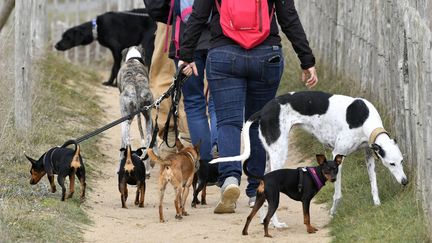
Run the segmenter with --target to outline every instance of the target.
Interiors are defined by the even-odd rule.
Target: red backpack
[[[246,49],[250,49],[262,43],[270,34],[270,26],[274,12],[274,6],[269,17],[268,12],[268,4],[267,0],[222,0],[221,5],[215,0],[216,5],[220,16],[220,23],[224,35],[230,38],[236,42],[242,47]]]

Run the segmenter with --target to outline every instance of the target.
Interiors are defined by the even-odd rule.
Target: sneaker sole
[[[219,202],[214,210],[214,213],[218,214],[229,213],[234,213],[235,211],[235,205],[240,195],[240,191],[238,186],[236,185],[228,185],[226,189],[224,191],[222,195],[221,201]]]

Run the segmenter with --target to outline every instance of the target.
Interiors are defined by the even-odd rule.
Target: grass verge
[[[382,205],[377,207],[373,205],[368,175],[362,151],[350,155],[344,161],[342,177],[342,189],[343,199],[335,217],[330,224],[331,234],[334,242],[430,242],[431,238],[427,230],[420,199],[416,198],[414,171],[405,170],[411,182],[409,186],[401,187],[381,162],[376,161],[376,169],[379,193]],[[343,77],[337,77],[327,72],[321,62],[317,62],[320,81],[318,86],[313,90],[320,90],[331,93],[343,94],[353,96],[363,96],[359,88],[351,81]],[[286,57],[285,72],[279,90],[280,94],[292,91],[307,90],[300,81],[300,73],[298,61],[290,48],[285,48]],[[314,137],[299,129],[294,129],[296,141],[305,158],[314,157],[316,153],[325,153],[327,157],[331,157],[331,150],[324,148]],[[331,206],[334,187],[330,185],[323,188],[316,198],[318,202]],[[364,97],[373,102],[381,114],[386,129],[391,132],[391,114],[386,111],[385,107],[369,97]]]
[[[33,102],[32,131],[24,138],[19,138],[14,130],[13,119],[8,119],[5,123],[5,133],[1,135],[0,148],[1,159],[0,168],[0,233],[2,242],[82,242],[82,227],[90,222],[79,201],[80,185],[76,185],[77,191],[72,199],[61,202],[61,189],[54,194],[50,193],[48,180],[44,178],[36,185],[32,186],[29,184],[30,176],[30,164],[23,155],[23,151],[37,159],[50,148],[61,144],[68,139],[78,137],[88,132],[89,128],[98,127],[102,113],[97,103],[98,99],[93,92],[93,84],[100,84],[100,77],[87,69],[70,64],[55,56],[50,55],[38,65],[41,71],[40,81],[34,85]],[[98,158],[97,137],[82,143],[82,156],[86,165],[87,175],[92,173],[92,163],[87,158]]]

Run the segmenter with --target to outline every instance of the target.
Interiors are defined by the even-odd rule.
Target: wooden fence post
[[[46,0],[33,0],[31,6],[32,4],[31,23],[31,34],[32,44],[30,52],[33,57],[38,58],[42,57],[45,52],[46,45],[47,41],[47,21]]]
[[[29,132],[31,125],[32,112],[31,108],[31,87],[32,89],[31,80],[31,62],[32,64],[30,49],[31,51],[31,37],[30,33],[31,29],[31,25],[29,16],[31,16],[31,5],[28,0],[16,0],[15,19],[15,92],[14,101],[15,127],[19,136],[22,137]]]

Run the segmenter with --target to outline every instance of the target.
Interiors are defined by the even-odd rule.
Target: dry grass
[[[2,242],[30,241],[43,242],[59,242],[63,241],[72,242],[82,241],[82,230],[90,221],[84,211],[77,196],[65,202],[60,201],[61,190],[53,194],[49,193],[47,179],[43,178],[39,184],[32,186],[29,183],[30,176],[29,172],[30,164],[23,156],[23,151],[36,158],[53,146],[60,145],[68,139],[77,137],[100,125],[101,111],[97,103],[98,99],[92,91],[93,85],[100,83],[100,77],[82,67],[78,67],[65,62],[60,58],[50,55],[46,59],[41,61],[39,65],[41,72],[41,82],[35,82],[33,93],[33,104],[32,129],[25,139],[19,139],[16,134],[14,128],[13,116],[0,116],[0,123],[4,131],[1,135],[0,152],[1,156],[0,169],[0,233]],[[91,178],[92,164],[87,158],[96,158],[100,156],[96,146],[97,138],[82,143],[82,154]],[[12,82],[9,77],[5,82],[1,82],[2,97],[7,96],[0,108],[2,113],[12,108],[11,93]],[[3,60],[2,65],[10,65]],[[78,192],[80,189],[79,183],[77,184]],[[9,91],[5,93],[5,86]]]

